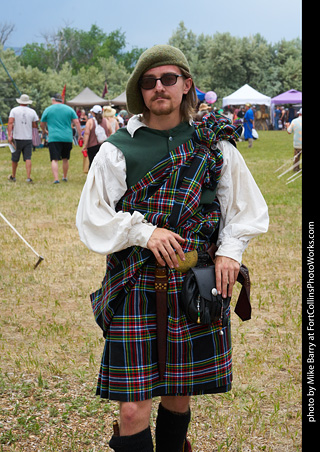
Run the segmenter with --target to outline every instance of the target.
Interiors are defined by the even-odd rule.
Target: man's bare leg
[[[151,410],[152,400],[150,400],[135,402],[120,402],[120,436],[127,436],[135,434],[144,430],[149,426]]]
[[[14,178],[16,177],[16,173],[18,165],[18,162],[13,162],[12,160],[12,177]]]
[[[67,159],[63,159],[62,169],[63,171],[63,178],[66,179],[67,179],[67,177],[69,166],[69,160]]]
[[[58,173],[58,160],[52,160],[51,163],[51,167],[53,175],[55,181],[58,180],[59,180]]]
[[[27,179],[30,179],[31,173],[31,166],[32,168],[31,160],[29,159],[25,161],[25,162],[26,167]]]

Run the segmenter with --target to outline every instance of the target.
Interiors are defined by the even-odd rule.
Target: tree
[[[291,89],[302,90],[302,44],[300,39],[297,39],[289,41],[282,40],[274,46],[274,59],[273,64],[279,68],[278,74],[279,80],[284,91]],[[273,95],[279,94],[277,93]]]
[[[101,69],[100,71],[104,78],[104,83],[106,80],[108,88],[108,92],[107,97],[111,99],[118,96],[125,90],[126,84],[130,74],[125,66],[121,61],[118,63],[114,57],[110,57],[109,59],[100,59],[99,62]]]
[[[188,61],[192,60],[193,55],[197,52],[198,43],[197,42],[197,36],[190,30],[189,32],[186,28],[183,21],[181,21],[177,29],[173,34],[167,43],[180,49],[185,55]]]
[[[23,47],[19,57],[21,64],[25,67],[30,66],[34,68],[38,68],[40,71],[45,72],[49,68],[53,66],[53,48],[50,46],[42,44],[33,43],[31,44],[27,44]]]
[[[0,45],[4,46],[9,37],[14,30],[15,26],[14,24],[10,24],[6,22],[4,23],[0,23]]]
[[[301,41],[297,39],[292,41],[282,41],[274,45],[269,44],[260,34],[241,38],[235,37],[228,33],[216,33],[212,36],[203,34],[196,36],[192,31],[188,31],[183,22],[180,22],[179,27],[174,32],[169,40],[169,44],[177,47],[184,52],[189,62],[191,70],[196,86],[203,91],[215,91],[218,96],[217,105],[221,105],[222,98],[246,84],[271,97],[291,88],[301,90],[302,71],[301,66]]]
[[[17,79],[16,74],[21,66],[13,50],[9,49],[4,50],[0,45],[0,56],[1,60],[5,67],[5,69],[1,63],[0,68],[0,114],[3,121],[7,116],[11,108],[17,105],[15,99],[20,96],[19,91],[21,91],[19,84],[19,80]],[[14,84],[10,79],[11,76],[14,81]],[[9,77],[8,72],[10,75]]]
[[[66,83],[67,87],[67,99],[71,99],[87,86],[101,96],[106,81],[108,88],[108,98],[112,99],[122,93],[125,89],[127,81],[139,57],[144,49],[134,48],[127,52],[125,34],[119,29],[108,34],[93,24],[89,31],[78,30],[67,26],[52,34],[45,36],[45,44],[34,43],[25,45],[19,57],[10,49],[4,50],[0,45],[0,56],[18,88],[17,90],[0,64],[0,108],[2,119],[6,120],[10,109],[17,104],[15,99],[20,95],[18,90],[29,95],[34,101],[33,105],[39,115],[51,102],[52,93],[61,92]],[[181,49],[187,57],[196,86],[203,91],[215,91],[219,97],[216,106],[221,106],[222,98],[247,83],[259,91],[271,97],[290,89],[301,90],[302,78],[301,43],[299,39],[288,41],[283,40],[273,45],[269,43],[259,34],[242,38],[233,36],[229,33],[201,34],[197,35],[185,27],[184,23],[180,22],[179,26],[172,35],[168,43]]]
[[[67,27],[59,29],[58,32],[44,35],[45,43],[40,45],[35,43],[24,46],[21,53],[20,58],[21,63],[25,66],[37,67],[44,72],[49,68],[56,70],[60,70],[65,62],[70,62],[72,69],[74,75],[82,68],[88,68],[94,66],[99,66],[99,62],[101,58],[107,59],[112,56],[118,61],[123,61],[127,68],[132,67],[143,50],[134,48],[131,52],[124,52],[126,44],[125,34],[118,30],[113,31],[108,34],[104,33],[98,26],[92,25],[89,31],[85,31]]]

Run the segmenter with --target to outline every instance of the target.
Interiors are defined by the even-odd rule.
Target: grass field
[[[104,340],[93,318],[89,298],[90,292],[98,288],[104,275],[105,258],[91,252],[80,242],[75,224],[76,209],[86,176],[82,171],[82,153],[76,146],[71,153],[69,182],[53,185],[48,150],[37,150],[32,156],[34,185],[27,185],[24,163],[19,164],[16,184],[6,180],[11,171],[9,148],[0,148],[0,211],[45,260],[35,269],[37,258],[0,217],[0,451],[83,452],[100,452],[109,450],[108,442],[112,432],[112,419],[118,415],[117,403],[99,400],[94,394]],[[293,452],[301,450],[301,179],[286,185],[286,175],[279,179],[274,171],[293,156],[292,138],[286,132],[262,132],[251,150],[241,141],[238,146],[268,203],[270,218],[269,232],[252,241],[244,255],[243,262],[249,267],[252,284],[252,320],[243,323],[233,312],[234,383],[232,391],[226,394],[194,397],[192,401],[192,421],[189,433],[194,452],[241,451]],[[154,400],[152,422],[154,427],[158,400]]]

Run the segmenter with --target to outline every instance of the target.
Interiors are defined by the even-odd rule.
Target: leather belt
[[[159,378],[163,381],[166,367],[167,329],[167,298],[168,284],[167,267],[159,266],[156,262],[155,279],[156,305],[157,325],[157,339],[158,361]]]

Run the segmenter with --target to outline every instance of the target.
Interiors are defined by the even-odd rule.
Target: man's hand
[[[222,297],[225,298],[228,296],[231,297],[234,284],[236,282],[240,267],[240,264],[236,260],[223,256],[216,256],[215,261],[216,283],[216,288],[219,294],[222,293]],[[228,292],[227,287],[229,283]]]
[[[156,228],[152,234],[147,244],[148,249],[152,251],[158,263],[163,266],[167,265],[171,268],[179,266],[176,254],[177,253],[182,261],[186,260],[185,259],[184,254],[180,244],[185,242],[185,239],[173,232],[164,228]]]

